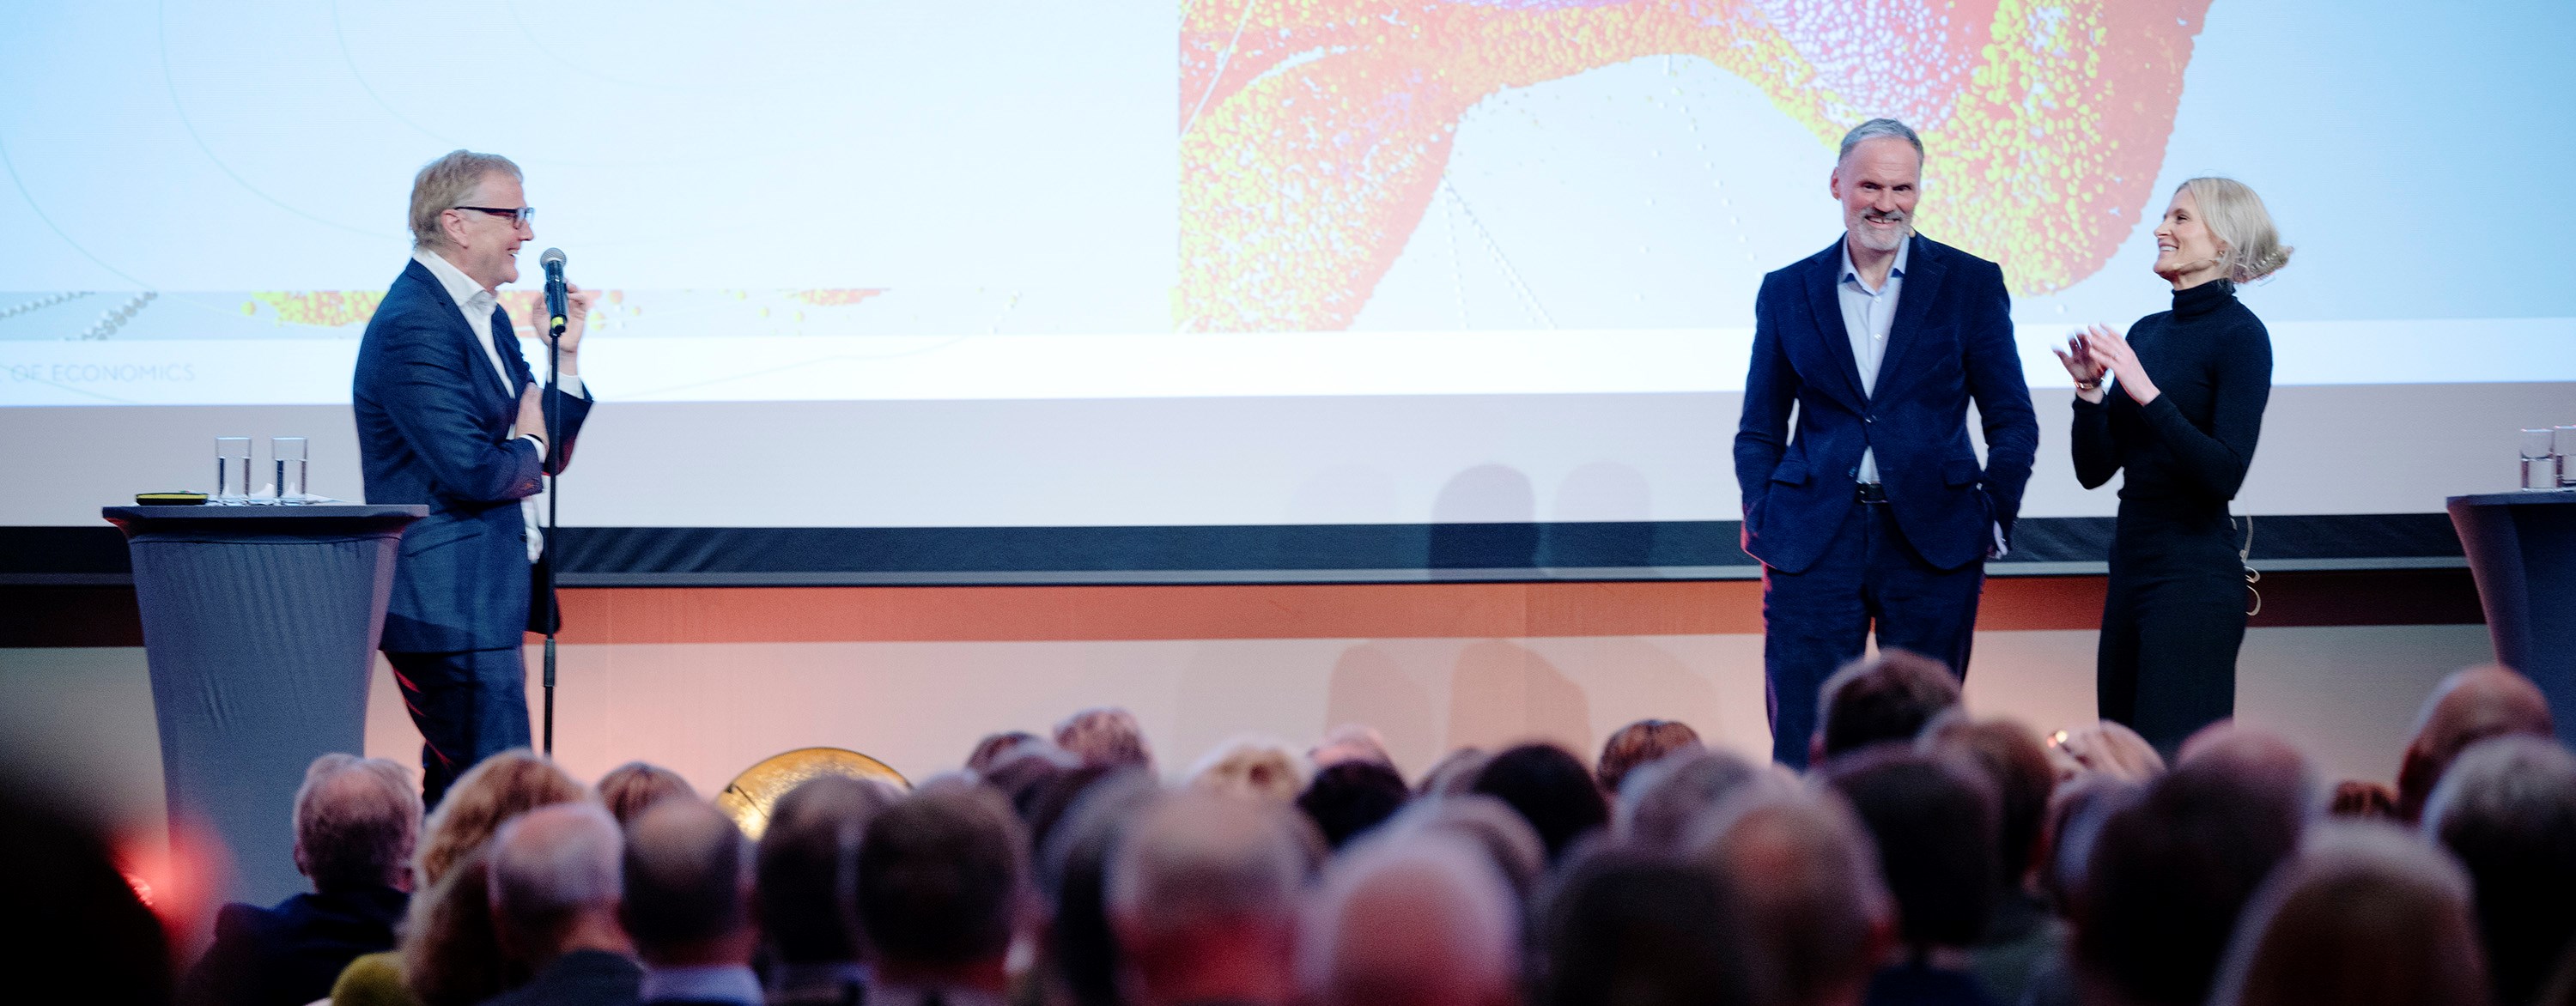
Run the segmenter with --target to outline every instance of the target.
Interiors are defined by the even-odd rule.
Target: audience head
[[[1273,739],[1246,736],[1228,740],[1209,752],[1193,765],[1186,778],[1191,787],[1235,798],[1250,799],[1275,804],[1291,803],[1304,788],[1312,771],[1305,759],[1288,744]]]
[[[1742,899],[1755,943],[1771,966],[1774,988],[1784,1006],[1817,1006],[1858,1002],[1895,934],[1895,907],[1880,870],[1873,840],[1844,800],[1831,789],[1745,794],[1714,810],[1701,837],[1699,859],[1719,868]]]
[[[504,823],[492,841],[482,866],[487,874],[487,896],[496,935],[509,958],[539,968],[561,954],[619,931],[617,916],[621,895],[621,835],[616,822],[601,806],[585,801],[539,807]]]
[[[1648,719],[1632,723],[1614,732],[1605,743],[1595,770],[1600,790],[1615,797],[1621,792],[1623,782],[1634,769],[1680,752],[1705,750],[1697,733],[1687,724],[1672,720]]]
[[[1299,950],[1299,975],[1308,999],[1317,1006],[1507,1006],[1517,1001],[1519,923],[1514,898],[1487,858],[1455,836],[1405,832],[1361,843],[1335,862],[1315,900]]]
[[[2424,806],[2422,831],[2459,859],[2473,885],[2476,913],[2497,1003],[2530,1003],[2576,932],[2576,757],[2554,741],[2528,736],[2504,736],[2479,742],[2457,755]]]
[[[1124,708],[1098,707],[1077,712],[1056,727],[1055,744],[1090,765],[1152,767],[1152,758],[1140,725],[1134,715]]]
[[[1356,723],[1338,726],[1327,732],[1308,754],[1309,761],[1319,770],[1348,761],[1367,761],[1376,763],[1396,772],[1394,761],[1387,751],[1382,738],[1374,728]]]
[[[1691,836],[1690,831],[1702,816],[1738,791],[1765,781],[1785,778],[1730,752],[1702,750],[1680,752],[1640,766],[1628,772],[1616,797],[1613,833],[1626,845],[1647,850],[1677,851]]]
[[[1462,795],[1471,792],[1477,777],[1492,756],[1490,752],[1475,747],[1461,747],[1453,750],[1434,763],[1417,783],[1414,795],[1422,797]]]
[[[2346,819],[2395,821],[2395,791],[2387,785],[2373,781],[2348,779],[2337,783],[2332,792],[2329,816]]]
[[[482,847],[504,821],[537,807],[583,800],[588,794],[584,787],[551,762],[523,748],[493,754],[470,768],[452,784],[426,823],[427,838],[420,851],[418,868],[419,882],[425,885],[436,883],[454,864]]]
[[[1029,732],[1014,730],[987,735],[978,742],[965,762],[964,769],[984,777],[1007,757],[1033,744],[1043,743],[1042,739]]]
[[[959,982],[996,982],[1017,925],[1026,876],[1021,825],[995,794],[973,786],[930,786],[885,809],[870,822],[860,847],[856,895],[860,924],[875,951],[882,976],[894,980],[918,980],[924,976]]]
[[[2205,764],[2256,785],[2268,787],[2295,801],[2296,809],[2305,817],[2323,812],[2331,797],[2306,755],[2280,735],[2225,719],[2200,729],[2182,742],[2177,753],[2177,765]]]
[[[2478,741],[2505,735],[2554,736],[2554,722],[2545,697],[2531,681],[2515,671],[2495,664],[2461,670],[2445,678],[2425,703],[2417,720],[2415,733],[2402,758],[2397,783],[2397,815],[2408,824],[2419,820],[2427,798],[2457,754]]]
[[[2189,1006],[2206,1000],[2219,960],[2242,909],[2265,876],[2297,847],[2309,803],[2295,772],[2228,754],[2185,761],[2149,786],[2142,796],[2110,812],[2093,840],[2084,878],[2075,899],[2073,948],[2079,975],[2105,995],[2129,1006]]]
[[[1973,946],[1983,934],[1994,902],[1999,799],[1991,782],[1975,769],[1957,762],[1892,747],[1851,756],[1828,767],[1827,779],[1846,799],[1876,842],[1881,869],[1896,905],[1901,938],[1915,949]]]
[[[1417,800],[1384,827],[1386,834],[1434,834],[1463,840],[1481,853],[1512,889],[1517,903],[1527,903],[1536,891],[1548,865],[1545,843],[1522,815],[1498,799],[1481,793]]]
[[[1133,819],[1163,796],[1162,789],[1147,771],[1132,768],[1099,775],[1069,798],[1057,824],[1039,833],[1037,871],[1046,903],[1052,910],[1052,924],[1046,929],[1048,961],[1054,977],[1075,1002],[1084,1006],[1124,1006],[1126,1001],[1121,986],[1122,958],[1107,915],[1105,878],[1109,862]]]
[[[839,776],[819,776],[792,789],[775,803],[755,856],[754,904],[761,926],[781,962],[792,965],[852,962],[862,958],[864,942],[858,927],[855,902],[857,851],[869,821],[901,797],[885,784]]]
[[[2056,776],[2039,738],[2028,728],[2010,720],[1972,721],[1963,716],[1949,716],[1936,723],[1924,738],[1923,747],[1928,752],[1983,772],[1997,794],[1997,882],[2008,888],[2018,888],[2038,865],[2041,833],[2056,784]]]
[[[319,893],[387,887],[409,890],[412,886],[411,862],[422,826],[423,804],[408,771],[390,761],[332,752],[312,761],[294,800],[294,861]]]
[[[2163,774],[2166,768],[2164,759],[2148,741],[2128,726],[2109,720],[2101,720],[2058,733],[2049,746],[2048,754],[2060,780],[2083,775],[2098,775],[2135,783],[2145,782]]]
[[[749,913],[751,878],[750,846],[733,821],[707,802],[691,797],[664,800],[646,809],[630,823],[624,854],[622,919],[640,957],[659,968],[749,964],[757,937]]]
[[[1574,755],[1552,744],[1534,743],[1513,747],[1495,755],[1477,775],[1471,791],[1500,799],[1528,821],[1545,845],[1550,862],[1556,860],[1578,838],[1608,823],[1608,805],[1592,776]]]
[[[1106,911],[1135,985],[1129,991],[1133,1001],[1152,1003],[1221,1001],[1283,1003],[1294,997],[1293,965],[1299,900],[1318,857],[1310,835],[1295,816],[1276,805],[1184,790],[1159,798],[1129,825],[1106,871]]]
[[[2314,828],[2297,853],[2265,882],[2238,925],[2211,1003],[2215,1006],[2303,1006],[2314,1002],[2344,1006],[2485,1006],[2491,1001],[2471,914],[2469,881],[2454,862],[2419,839],[2386,825],[2331,823]]]
[[[1751,946],[1753,932],[1741,900],[1715,869],[1631,851],[1612,850],[1588,857],[1572,867],[1551,898],[1540,940],[1543,948],[1535,983],[1538,1006],[1667,1006],[1766,1003],[1764,971]]]
[[[696,797],[694,789],[676,772],[641,761],[633,761],[617,767],[602,777],[596,788],[600,800],[622,827],[631,825],[642,811],[664,799],[672,797]]]
[[[1854,662],[1832,675],[1820,690],[1822,713],[1812,745],[1811,761],[1820,762],[1879,742],[1910,742],[1933,719],[1962,701],[1958,676],[1937,660],[1901,649],[1883,649],[1877,656]]]
[[[1405,806],[1412,795],[1402,779],[1393,769],[1371,759],[1346,759],[1321,768],[1295,803],[1314,825],[1329,848],[1339,850],[1351,839],[1392,817]]]
[[[2062,782],[2052,794],[2043,827],[2043,867],[2038,877],[2040,887],[2061,917],[2072,917],[2075,897],[2084,887],[2093,844],[2109,814],[2143,795],[2146,786],[2110,775],[2087,774]]]

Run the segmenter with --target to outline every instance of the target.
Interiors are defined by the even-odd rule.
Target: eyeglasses
[[[472,210],[496,216],[510,218],[515,225],[523,225],[531,220],[535,211],[535,207],[525,206],[514,208],[504,208],[473,206],[457,206],[451,208],[459,210]]]

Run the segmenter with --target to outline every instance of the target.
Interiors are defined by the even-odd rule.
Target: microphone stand
[[[557,677],[556,638],[560,615],[556,591],[557,507],[556,474],[541,456],[541,472],[547,493],[541,554],[546,617],[542,675],[543,705],[542,754],[551,760],[554,735],[555,692]],[[549,364],[544,415],[547,453],[559,453],[557,436],[560,426],[560,339],[566,328],[564,320],[550,314]]]

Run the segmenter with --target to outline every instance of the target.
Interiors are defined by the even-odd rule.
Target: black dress
[[[2195,729],[2233,714],[2236,658],[2245,630],[2247,593],[2238,549],[2242,539],[2227,509],[2247,473],[2270,389],[2272,358],[2267,329],[2236,297],[2234,283],[2221,279],[2174,292],[2172,310],[2142,318],[2126,337],[2160,394],[2143,408],[2115,386],[2100,405],[2076,400],[2071,441],[2076,472],[2085,487],[2096,488],[2124,469],[2098,654],[2098,708],[2103,718],[2127,724],[2168,755]]]

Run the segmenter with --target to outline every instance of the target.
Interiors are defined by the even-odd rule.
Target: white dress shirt
[[[1892,327],[1910,253],[1910,240],[1900,244],[1886,280],[1873,290],[1854,266],[1847,239],[1843,245],[1837,289],[1840,308],[1865,396],[1872,393]],[[1866,446],[1858,468],[1857,480],[1862,483],[1880,482],[1873,449]]]
[[[415,248],[414,259],[430,271],[458,306],[505,390],[513,387],[513,379],[500,354],[491,324],[497,296],[443,257],[427,248]],[[524,532],[529,560],[534,563],[542,556],[544,543],[539,517],[545,494],[542,488],[539,493],[521,499]],[[561,393],[577,398],[586,396],[579,375],[565,375]],[[537,446],[541,460],[548,449],[541,431],[517,431],[515,437],[528,439]],[[529,372],[541,384],[547,376],[533,363]],[[517,399],[512,394],[514,413]]]

